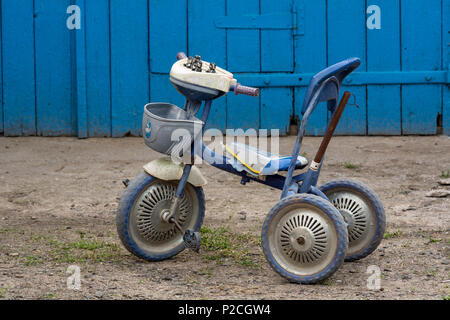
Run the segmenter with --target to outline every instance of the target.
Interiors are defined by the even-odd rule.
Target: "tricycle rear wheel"
[[[383,238],[386,227],[386,218],[384,209],[380,200],[376,194],[372,189],[360,182],[353,180],[332,180],[319,187],[319,188],[329,199],[332,204],[338,209],[348,224],[349,245],[345,261],[353,261],[361,259],[372,253],[379,245]]]
[[[327,201],[317,196],[308,194],[296,194],[283,199],[274,206],[265,219],[262,230],[262,243],[263,251],[267,260],[273,269],[282,276],[292,282],[307,284],[316,283],[329,277],[343,264],[346,253],[348,238],[347,230],[344,220],[337,210]]]

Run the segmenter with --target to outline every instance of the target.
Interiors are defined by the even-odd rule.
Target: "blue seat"
[[[301,114],[304,115],[310,104],[315,103],[316,104],[323,101],[328,101],[328,109],[333,112],[339,98],[339,90],[343,80],[361,64],[360,59],[355,57],[344,60],[325,69],[313,76],[305,96],[304,102]],[[315,106],[311,109],[311,113],[315,107]]]

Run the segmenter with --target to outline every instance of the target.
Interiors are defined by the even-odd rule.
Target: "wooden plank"
[[[171,103],[183,108],[185,100],[184,96],[179,93],[172,84],[169,79],[169,74],[151,74],[151,102],[160,102]]]
[[[169,73],[172,65],[176,60],[176,54],[181,51],[187,53],[187,1],[171,0],[159,1],[161,0],[150,0],[149,10],[150,18],[150,57],[151,71],[154,73]]]
[[[3,134],[4,130],[3,111],[3,70],[2,66],[3,62],[2,38],[2,23],[3,19],[4,18],[0,19],[0,134]],[[2,17],[2,1],[0,0],[0,17]]]
[[[84,14],[85,19],[86,47],[87,98],[88,132],[88,136],[111,136],[111,99],[110,66],[109,16],[109,0],[97,0],[93,1],[87,0]]]
[[[144,105],[149,101],[149,63],[148,41],[149,37],[148,32],[148,4],[146,0],[136,0],[131,2],[119,0],[111,0],[111,21],[111,67],[112,109],[112,136],[116,137],[128,134],[137,136],[141,135],[141,125]]]
[[[76,98],[77,120],[77,133],[79,138],[88,138],[88,121],[87,98],[87,85],[86,62],[86,27],[85,18],[81,16],[80,26],[81,30],[74,30],[73,32],[75,36],[75,53],[76,83],[72,84],[76,87]],[[81,11],[79,12],[86,14],[86,0],[77,0],[76,3]]]
[[[188,31],[189,47],[188,54],[192,56],[199,55],[205,60],[211,62],[215,62],[220,67],[227,69],[226,60],[226,30],[222,29],[216,28],[214,22],[216,16],[225,15],[226,11],[225,0],[212,0],[208,1],[198,0],[188,0]],[[214,101],[211,111],[208,123],[207,128],[216,128],[224,132],[226,125],[226,103],[227,97],[222,97]]]
[[[292,114],[293,89],[287,88],[265,88],[261,90],[261,129],[280,129],[280,135],[286,135],[289,128],[289,119]]]
[[[304,74],[309,72],[314,74],[325,68],[327,64],[326,38],[327,34],[326,25],[326,0],[320,0],[312,1],[302,0],[294,2],[298,5],[297,10],[303,17],[304,34],[300,36],[295,37],[295,72]],[[315,110],[309,118],[306,130],[306,135],[324,135],[327,122],[327,114],[325,104],[321,104]],[[301,119],[301,112],[303,105],[307,87],[301,87],[294,90],[295,98],[295,115]]]
[[[447,79],[450,79],[450,5],[448,0],[443,0],[443,11],[442,15],[443,19],[442,27],[443,41],[442,45],[443,59],[443,69],[448,72]],[[447,82],[447,85],[443,85],[443,103],[442,107],[443,125],[443,133],[450,136],[450,86]]]
[[[228,68],[232,73],[241,72],[259,72],[260,68],[260,30],[227,30],[227,62]],[[259,127],[259,120],[260,98],[237,96],[233,94],[229,94],[227,98],[227,128],[231,128],[235,129],[240,128],[246,130],[252,128],[257,130]],[[251,0],[247,1],[235,0],[227,0],[227,16],[241,16],[247,14],[259,14],[259,0]],[[239,80],[239,74],[234,76]]]
[[[278,71],[291,72],[294,70],[293,47],[293,37],[292,30],[261,30],[261,72],[271,72]],[[280,135],[287,134],[290,122],[290,119],[294,112],[293,99],[293,89],[289,88],[265,88],[261,90],[260,129],[280,129]],[[266,14],[280,12],[292,12],[291,0],[281,0],[277,1],[261,0],[261,14]]]
[[[400,26],[399,22],[400,16],[400,5],[399,0],[374,0],[369,4],[379,6],[381,11],[381,29],[367,29],[367,67],[368,71],[400,71]],[[401,134],[401,96],[400,85],[369,85],[367,88],[367,101],[368,135],[397,135]]]
[[[255,30],[229,29],[227,32],[227,65],[231,73],[232,72],[260,72],[260,30]],[[259,0],[250,0],[246,1],[236,0],[227,0],[227,16],[240,16],[259,13]]]
[[[340,1],[342,0],[328,0],[328,64],[331,65],[347,58],[352,57],[357,57],[361,58],[361,65],[356,71],[362,72],[366,71],[365,46],[365,35],[366,25],[365,12],[366,10],[364,1],[356,0]],[[345,87],[341,87],[341,95],[347,89],[356,96],[356,102],[360,108],[358,109],[351,106],[347,106],[336,130],[336,134],[345,135],[366,135],[366,86],[353,86],[349,88]],[[350,97],[350,104],[354,99]]]
[[[293,57],[293,41],[292,30],[286,29],[288,30],[261,30],[261,71],[266,72],[275,72],[277,71],[292,72],[294,68]],[[284,12],[292,12],[292,5],[291,0],[279,0],[275,1],[271,0],[261,0],[261,14],[266,14]]]
[[[25,1],[2,1],[2,38],[3,82],[4,132],[5,136],[36,135],[35,100],[34,54],[33,0]],[[1,122],[3,125],[3,118]]]
[[[73,47],[71,43],[70,31],[66,26],[66,21],[68,17],[66,11],[71,2],[68,0],[35,0],[35,10],[36,14],[35,25],[36,67],[36,88],[37,134],[48,136],[71,135],[76,135],[77,120],[76,109],[72,100],[72,53]]]
[[[439,70],[441,67],[441,23],[441,0],[422,0],[420,1],[402,1],[401,9],[402,13],[402,66],[404,71],[417,70]],[[438,112],[441,110],[441,85],[403,85],[402,90],[402,124],[403,134],[436,134],[436,120]]]

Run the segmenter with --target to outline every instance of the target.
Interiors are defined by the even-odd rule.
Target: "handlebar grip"
[[[235,95],[242,94],[250,96],[257,97],[260,95],[260,89],[241,85],[242,84],[237,83],[235,87],[234,88]]]
[[[187,58],[186,54],[183,52],[179,52],[176,57],[178,59],[176,60],[181,60]]]

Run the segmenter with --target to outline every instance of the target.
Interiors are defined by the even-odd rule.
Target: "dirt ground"
[[[207,201],[203,232],[205,245],[199,255],[186,250],[172,259],[157,263],[150,263],[134,257],[122,246],[116,232],[115,217],[119,199],[124,189],[122,179],[136,177],[145,163],[160,156],[146,147],[141,138],[103,139],[49,138],[0,138],[0,299],[450,299],[450,245],[449,226],[450,196],[443,198],[426,197],[427,192],[438,188],[450,190],[450,186],[439,186],[438,181],[450,173],[450,138],[443,136],[428,137],[336,137],[331,142],[319,184],[338,178],[354,178],[371,186],[381,198],[387,214],[387,232],[379,248],[371,255],[357,262],[345,263],[332,277],[318,285],[299,285],[289,283],[273,271],[265,261],[260,245],[260,230],[266,214],[279,199],[280,191],[253,183],[242,186],[239,178],[205,164],[199,166],[209,182],[204,188]],[[67,268],[71,265],[80,266],[81,290],[67,289]],[[370,274],[365,271],[373,264],[381,269],[381,290],[369,290],[366,285]],[[312,157],[321,139],[309,137],[304,140],[305,155]],[[281,138],[281,151],[288,155],[294,142],[294,137]],[[215,246],[213,239],[226,243],[223,247]]]

